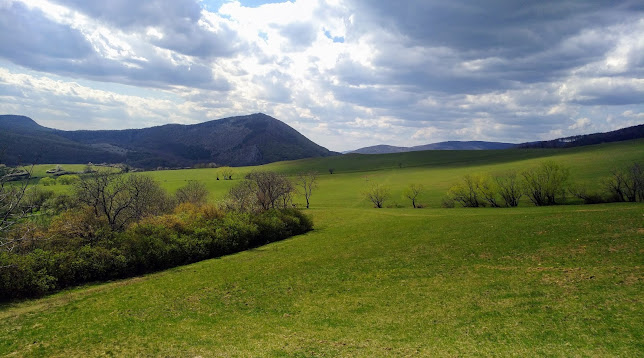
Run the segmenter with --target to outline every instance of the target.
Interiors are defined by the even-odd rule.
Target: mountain
[[[613,131],[607,132],[573,136],[555,139],[554,140],[530,142],[517,145],[518,148],[554,148],[573,147],[620,141],[644,138],[644,124],[624,128]]]
[[[251,115],[227,118],[191,125],[169,124],[150,128],[119,130],[96,130],[65,131],[43,127],[30,118],[24,116],[0,115],[0,158],[6,164],[29,163],[79,163],[96,162],[123,163],[142,168],[190,166],[199,163],[212,163],[235,166],[258,165],[277,161],[326,156],[337,154],[314,143],[286,124],[265,114],[259,113]]]
[[[480,150],[507,149],[512,147],[516,144],[496,142],[472,141],[448,141],[411,147],[401,147],[385,145],[379,145],[361,148],[347,153],[370,154],[379,154],[394,153],[429,150]]]

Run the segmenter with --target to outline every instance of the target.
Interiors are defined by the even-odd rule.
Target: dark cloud
[[[513,88],[519,83],[525,84],[554,81],[568,75],[571,70],[600,59],[615,46],[617,35],[606,31],[610,26],[633,23],[641,19],[643,6],[637,2],[569,1],[544,1],[527,3],[516,1],[407,1],[403,2],[351,0],[356,17],[347,37],[354,41],[378,28],[384,28],[386,34],[397,34],[393,40],[384,36],[374,39],[377,51],[373,63],[379,69],[370,71],[377,72],[380,83],[396,85],[407,84],[422,90],[456,93],[481,93],[486,91]],[[339,75],[349,83],[356,82],[353,77],[362,75],[366,70],[344,72],[347,68],[338,67]],[[408,58],[422,56],[422,60],[409,63]]]
[[[97,52],[92,45],[80,31],[68,25],[53,22],[39,9],[30,9],[20,3],[15,2],[0,12],[0,55],[16,64],[37,70],[73,77],[82,77],[100,81],[121,83],[142,86],[164,88],[171,86],[185,86],[223,91],[230,90],[230,84],[224,79],[214,75],[211,67],[201,63],[184,64],[161,57],[151,56],[147,59],[129,59],[119,60],[107,58]]]
[[[109,23],[121,28],[137,28],[149,26],[158,26],[169,27],[182,26],[184,22],[196,22],[201,16],[201,9],[198,3],[193,0],[163,0],[143,1],[121,0],[98,1],[76,0],[54,0],[57,2],[68,7],[82,12],[93,18]]]
[[[581,28],[605,25],[617,22],[633,15],[632,11],[641,11],[643,7],[639,1],[568,1],[554,0],[530,2],[510,0],[477,1],[459,0],[443,1],[437,0],[431,1],[423,0],[399,2],[384,0],[352,0],[357,13],[369,18],[368,21],[381,23],[393,30],[398,31],[406,37],[411,45],[430,46],[434,47],[443,46],[453,48],[476,57],[481,55],[510,57],[521,56],[542,51],[557,43],[562,39],[576,34]]]
[[[58,61],[67,61],[88,56],[93,52],[92,46],[82,34],[68,26],[59,24],[50,20],[39,10],[30,11],[23,3],[13,2],[5,8],[0,8],[0,55],[15,62],[20,62],[24,59],[28,59],[33,62],[46,64],[49,60]]]

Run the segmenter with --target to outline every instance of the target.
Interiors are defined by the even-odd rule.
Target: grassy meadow
[[[181,357],[240,356],[308,357],[315,356],[644,356],[644,205],[636,204],[567,205],[535,208],[524,201],[519,208],[442,209],[439,202],[449,187],[465,174],[494,173],[530,167],[548,158],[571,168],[571,181],[597,188],[609,171],[644,159],[644,140],[560,150],[460,151],[437,151],[368,156],[355,155],[274,163],[262,167],[291,175],[308,169],[320,172],[318,189],[313,192],[309,213],[316,224],[313,232],[241,253],[131,279],[79,287],[39,299],[0,305],[0,356],[174,356]],[[250,168],[235,168],[234,181],[216,180],[216,168],[150,172],[167,190],[174,191],[190,180],[200,180],[210,188],[212,200],[220,199]],[[373,209],[361,193],[375,182],[392,188],[391,208]],[[426,190],[419,201],[428,207],[415,210],[401,192],[411,183],[423,184]],[[63,191],[69,187],[55,185],[47,188]]]

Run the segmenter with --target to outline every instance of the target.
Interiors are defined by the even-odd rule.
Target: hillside
[[[278,120],[264,114],[257,114],[228,118],[191,125],[172,124],[149,128],[120,130],[78,131],[64,131],[42,127],[28,117],[6,115],[0,117],[0,138],[4,151],[4,162],[11,164],[36,162],[41,163],[54,163],[121,162],[143,168],[192,166],[197,163],[211,163],[235,166],[264,164],[277,161],[334,155],[334,153],[314,143],[289,126]]]
[[[496,142],[474,141],[445,141],[447,142],[442,142],[416,146],[410,147],[402,147],[386,145],[379,145],[366,147],[347,152],[349,153],[364,154],[382,154],[408,152],[414,151],[437,150],[490,150],[507,149],[513,147],[515,144]]]
[[[451,184],[466,174],[521,170],[549,158],[570,168],[572,182],[598,185],[611,169],[644,159],[644,139],[573,148],[500,151],[431,151],[367,156],[349,155],[266,164],[263,168],[291,174],[310,169],[320,171],[319,187],[313,192],[311,209],[304,211],[314,218],[315,231],[256,249],[136,278],[75,288],[42,299],[0,305],[0,356],[260,356],[274,357],[322,356],[642,356],[644,272],[642,268],[642,204],[564,205],[544,208],[522,205],[518,208],[440,209],[440,199]],[[216,168],[150,172],[171,191],[194,178],[207,184],[215,200],[221,198],[243,173],[255,168],[235,168],[235,181],[215,181]],[[373,209],[360,193],[373,182],[390,186],[392,208]],[[428,191],[421,200],[431,208],[411,209],[401,192],[411,183],[422,183]],[[338,169],[332,176],[325,170],[331,165]]]
[[[530,142],[517,145],[518,148],[565,148],[590,145],[644,138],[644,124],[614,130],[614,131],[581,135],[566,137],[545,141]]]

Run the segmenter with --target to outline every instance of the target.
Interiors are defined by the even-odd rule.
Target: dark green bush
[[[123,232],[110,231],[107,223],[86,210],[68,211],[52,221],[48,232],[40,234],[48,240],[33,240],[29,248],[18,252],[0,252],[0,300],[39,296],[66,287],[88,282],[107,280],[141,274],[241,251],[253,247],[276,241],[311,230],[313,225],[309,217],[295,209],[271,210],[257,214],[234,212],[225,213],[209,207],[184,206],[183,210],[174,214],[147,218],[130,226]]]

